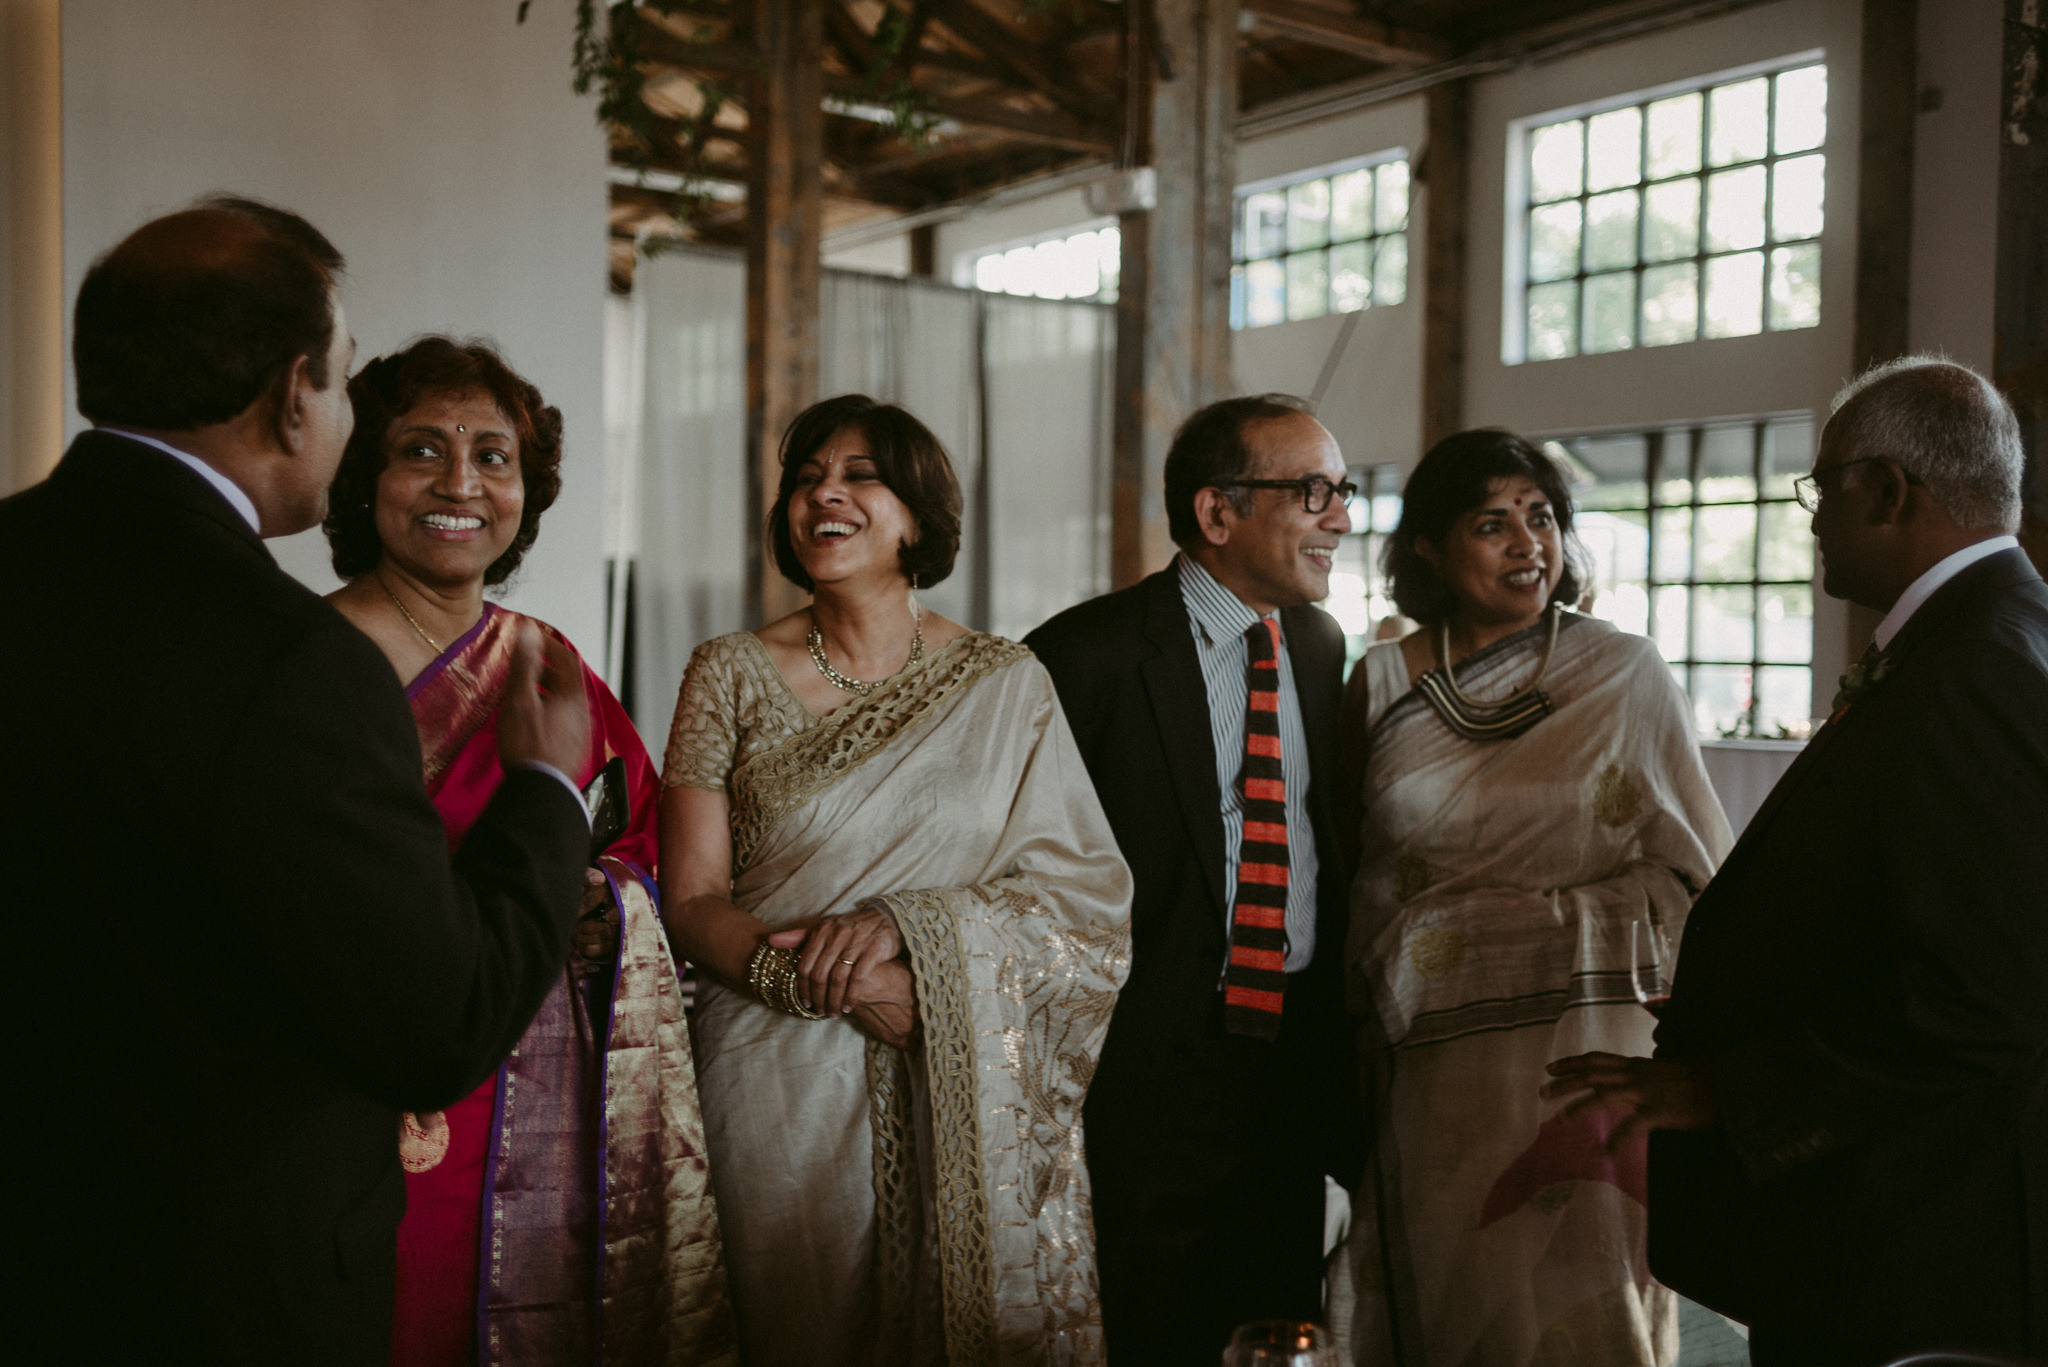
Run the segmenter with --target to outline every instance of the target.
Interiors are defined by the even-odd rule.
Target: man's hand
[[[1541,1088],[1544,1098],[1557,1098],[1582,1093],[1560,1113],[1566,1117],[1593,1106],[1605,1108],[1620,1121],[1609,1134],[1608,1151],[1616,1154],[1654,1129],[1702,1130],[1713,1127],[1718,1117],[1705,1071],[1690,1063],[1666,1059],[1626,1058],[1601,1051],[1552,1062],[1547,1069],[1553,1079]]]
[[[511,665],[510,678],[499,709],[498,743],[501,765],[506,771],[541,762],[573,777],[589,754],[590,726],[582,672],[572,652],[529,621],[520,625]]]
[[[852,1024],[863,1033],[885,1044],[900,1048],[910,1047],[918,1036],[919,1024],[913,975],[907,964],[895,959],[877,963],[857,973],[847,988],[848,1004],[845,1009]]]

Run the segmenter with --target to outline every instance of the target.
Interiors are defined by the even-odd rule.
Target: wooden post
[[[753,0],[753,34],[761,65],[751,78],[748,110],[747,369],[749,503],[747,616],[753,624],[775,619],[803,604],[804,595],[779,575],[763,521],[775,498],[779,480],[778,448],[781,436],[796,415],[817,398],[822,219],[821,172],[823,157],[823,7],[805,0]]]
[[[914,278],[930,279],[936,277],[936,224],[923,224],[912,229],[908,235],[909,243],[909,275]]]
[[[5,275],[0,277],[0,415],[0,436],[7,444],[0,458],[0,497],[41,481],[61,456],[64,421],[60,57],[58,0],[0,0],[0,164],[6,170],[4,200],[0,200],[0,234],[9,240]]]
[[[1861,88],[1853,370],[1858,371],[1908,352],[1909,297],[1915,120],[1917,116],[1916,43],[1917,0],[1865,0],[1862,7]]]
[[[1427,93],[1427,131],[1418,176],[1422,183],[1425,224],[1421,450],[1426,451],[1441,439],[1462,430],[1465,353],[1466,257],[1470,106],[1469,81],[1459,80],[1432,86]]]
[[[2041,434],[2048,421],[2048,17],[2027,0],[2005,0],[2005,42],[2001,102],[1993,380],[2015,405],[2028,459],[2025,538],[2037,564],[2048,563],[2048,490],[2040,469]],[[2024,22],[2031,11],[2035,22]]]
[[[1126,167],[1151,166],[1157,178],[1154,208],[1120,214],[1121,258],[1118,305],[1112,496],[1111,585],[1123,587],[1164,565],[1172,553],[1163,504],[1163,462],[1175,428],[1194,410],[1226,394],[1230,387],[1229,287],[1235,171],[1237,0],[1132,0],[1126,37]]]

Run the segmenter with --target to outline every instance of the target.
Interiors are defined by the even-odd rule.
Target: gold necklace
[[[905,672],[922,659],[924,647],[921,631],[921,613],[913,599],[911,606],[913,621],[913,638],[909,656],[904,666],[884,679],[868,682],[857,680],[840,672],[830,663],[825,650],[822,632],[813,609],[813,623],[807,635],[807,643],[812,660],[821,674],[838,689],[866,698],[876,688]]]
[[[1552,659],[1562,612],[1561,604],[1552,604],[1547,610],[1549,629],[1545,650],[1535,675],[1527,684],[1499,701],[1482,703],[1467,696],[1456,682],[1450,658],[1448,617],[1439,623],[1436,642],[1437,660],[1450,693],[1461,704],[1472,709],[1495,709],[1508,707],[1535,693],[1546,675]]]
[[[404,605],[381,575],[376,575],[378,582],[394,605],[416,633],[433,651],[436,656],[443,652],[443,647],[430,636]]]

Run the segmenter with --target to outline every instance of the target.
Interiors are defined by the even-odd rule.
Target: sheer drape
[[[820,394],[860,392],[907,407],[931,428],[952,455],[966,501],[961,552],[952,577],[920,595],[932,609],[972,626],[1016,639],[1057,610],[1107,589],[1111,369],[1114,344],[1113,310],[1103,304],[987,295],[923,281],[827,270],[821,290]],[[664,736],[677,687],[693,646],[706,638],[758,625],[746,619],[745,284],[741,258],[685,249],[639,263],[635,288],[643,322],[645,414],[638,462],[639,546],[634,614],[634,710],[643,736]]]

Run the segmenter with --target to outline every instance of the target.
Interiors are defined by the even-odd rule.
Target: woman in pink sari
[[[400,1227],[392,1359],[396,1367],[455,1367],[460,1364],[712,1362],[731,1359],[732,1328],[680,989],[656,908],[658,777],[624,710],[586,664],[592,746],[571,782],[584,787],[614,758],[623,764],[628,811],[623,829],[594,858],[571,958],[531,1027],[493,1075],[440,1112],[405,1115],[396,1140],[407,1175],[407,1211]],[[561,415],[487,346],[429,336],[366,366],[350,383],[356,425],[333,488],[326,528],[336,571],[349,581],[330,601],[382,648],[403,681],[420,737],[424,780],[456,848],[498,785],[497,711],[521,617],[482,598],[514,571],[560,487]]]

